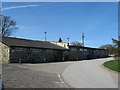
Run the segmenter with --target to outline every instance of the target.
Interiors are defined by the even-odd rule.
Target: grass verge
[[[110,60],[112,61],[108,61],[103,64],[104,66],[114,71],[120,72],[120,60]]]

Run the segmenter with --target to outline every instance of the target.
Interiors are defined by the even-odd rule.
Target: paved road
[[[20,64],[22,65],[17,64],[13,64],[3,65],[3,81],[6,89],[7,88],[67,88],[67,86],[62,80],[60,76],[64,70],[67,66],[73,63],[76,63],[74,62],[58,62],[54,63],[50,63],[34,64]]]
[[[77,88],[118,88],[118,73],[111,71],[113,72],[106,70],[108,69],[103,68],[102,65],[105,61],[112,60],[114,59],[112,58],[101,58],[103,59],[88,60],[80,61],[76,63],[69,65],[64,71],[62,75],[63,79],[71,86]]]

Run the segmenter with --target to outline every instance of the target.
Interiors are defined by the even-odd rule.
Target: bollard
[[[46,58],[44,58],[44,62],[46,62]]]
[[[23,63],[22,62],[21,58],[19,58],[19,64]]]
[[[77,59],[78,60],[79,60],[78,56]]]
[[[64,57],[63,56],[62,61],[64,61]]]

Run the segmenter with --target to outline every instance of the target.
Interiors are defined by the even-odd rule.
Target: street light
[[[68,44],[69,47],[69,38],[67,38]]]
[[[45,42],[46,40],[46,36],[47,32],[43,32],[45,33]]]
[[[45,63],[46,61],[46,50],[45,48],[44,60]],[[43,32],[45,33],[45,43],[46,41],[46,36],[47,32]]]

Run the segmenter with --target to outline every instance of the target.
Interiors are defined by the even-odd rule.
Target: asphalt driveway
[[[69,87],[76,88],[117,88],[118,80],[118,74],[113,72],[111,72],[102,67],[102,63],[108,60],[110,60],[113,58],[104,58],[100,59],[88,60],[78,61],[60,62],[45,63],[33,64],[13,64],[3,65],[3,82],[5,86],[5,88],[71,88]]]
[[[55,62],[51,63],[47,63],[33,64],[20,64],[22,65],[17,64],[13,64],[3,65],[3,81],[5,88],[68,88],[68,86],[62,81],[61,76],[61,75],[66,67],[71,64],[76,62]]]

